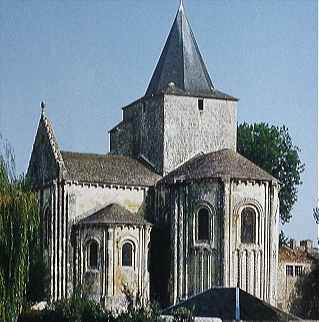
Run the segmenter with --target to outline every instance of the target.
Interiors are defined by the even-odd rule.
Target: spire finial
[[[180,2],[179,11],[183,11],[184,9],[183,4],[183,0],[180,0]]]
[[[40,104],[41,108],[41,115],[44,116],[45,112],[45,110],[46,104],[44,100],[40,102],[42,103]]]

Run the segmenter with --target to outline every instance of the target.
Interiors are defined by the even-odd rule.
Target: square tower
[[[227,148],[236,151],[236,136],[237,128],[236,107],[237,99],[215,89],[208,73],[189,23],[181,5],[176,16],[167,40],[144,97],[123,108],[123,121],[110,131],[110,147],[111,153],[128,155],[135,158],[143,159],[155,168],[158,173],[164,175],[171,171],[181,164],[199,153],[207,153]]]

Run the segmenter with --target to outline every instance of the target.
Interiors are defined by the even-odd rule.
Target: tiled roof
[[[159,183],[173,183],[176,181],[187,181],[196,179],[211,178],[216,178],[228,176],[231,178],[241,179],[262,180],[271,181],[276,179],[272,176],[249,160],[232,150],[228,149],[224,149],[206,154],[200,154],[186,162],[176,169],[172,171],[159,181]]]
[[[171,29],[163,50],[148,87],[145,96],[155,95],[161,93],[167,93],[171,92],[175,94],[197,96],[207,96],[216,98],[238,100],[215,89],[208,73],[189,23],[184,11],[183,6],[180,6]]]
[[[171,314],[178,308],[182,307],[187,308],[193,311],[194,316],[201,317],[212,317],[219,318],[223,320],[235,320],[236,318],[235,314],[236,310],[236,288],[213,288],[194,296],[176,305],[164,310],[162,314]],[[258,321],[260,320],[277,321],[298,320],[298,318],[286,313],[248,293],[240,289],[239,291],[240,320],[254,320]]]
[[[79,182],[126,185],[135,186],[153,186],[161,177],[150,168],[139,161],[126,156],[108,154],[104,155],[96,154],[80,153],[61,151],[62,155],[67,172],[65,175],[65,179]]]
[[[299,247],[297,247],[293,249],[287,246],[281,246],[279,250],[279,261],[282,262],[287,262],[306,263],[312,263],[314,259],[315,258],[304,249]]]
[[[150,225],[142,216],[138,214],[134,214],[125,208],[117,204],[111,204],[89,216],[79,221],[77,225],[86,224],[122,224],[143,225]]]

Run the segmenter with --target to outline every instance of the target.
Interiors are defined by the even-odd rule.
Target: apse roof
[[[176,16],[165,45],[146,92],[145,97],[162,93],[179,94],[183,94],[196,96],[213,97],[223,99],[238,100],[215,89],[208,73],[189,23],[184,11],[182,3],[176,15]]]
[[[201,153],[192,158],[184,163],[176,169],[172,171],[159,181],[159,183],[173,183],[177,181],[187,181],[208,178],[221,178],[227,176],[231,178],[257,180],[276,181],[275,178],[252,162],[233,150],[227,149],[216,151],[205,154]]]
[[[125,208],[119,205],[114,203],[115,204],[110,204],[102,209],[91,215],[79,221],[78,224],[122,224],[143,225],[151,225],[139,214],[135,214],[131,212]]]

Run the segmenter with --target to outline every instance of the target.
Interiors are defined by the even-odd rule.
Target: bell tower
[[[144,96],[135,102],[123,108],[123,121],[110,131],[111,153],[128,155],[135,158],[143,159],[155,168],[159,174],[166,174],[198,153],[207,153],[226,148],[236,151],[236,109],[237,99],[218,90],[214,87],[203,60],[183,7],[181,3],[161,55]]]

